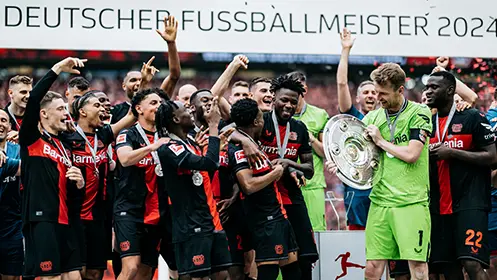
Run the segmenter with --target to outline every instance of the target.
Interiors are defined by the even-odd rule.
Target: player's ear
[[[45,108],[41,108],[43,109],[40,109],[40,118],[47,119],[48,119],[48,114]]]

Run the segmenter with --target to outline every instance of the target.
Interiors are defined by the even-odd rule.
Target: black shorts
[[[390,278],[395,278],[396,276],[409,275],[410,273],[409,265],[407,260],[390,260],[388,261],[390,276]]]
[[[201,234],[192,236],[187,240],[180,242],[174,244],[174,248],[177,262],[179,275],[188,275],[200,278],[209,276],[210,274],[224,270],[231,266],[231,260],[227,238],[225,233],[223,231],[219,232],[215,232],[212,234]]]
[[[82,266],[79,241],[74,227],[51,222],[31,222],[23,227],[23,232],[25,239],[26,252],[25,253],[25,264],[24,277],[50,276],[55,276],[67,272],[81,270]]]
[[[19,239],[0,239],[0,275],[13,276],[21,276],[23,271],[24,256],[23,243],[23,238]]]
[[[250,233],[247,224],[243,222],[243,220],[234,219],[230,219],[227,223],[223,224],[224,229],[228,238],[230,252],[233,266],[245,266],[244,253],[249,251],[252,249]]]
[[[442,262],[451,262],[462,259],[470,259],[479,261],[484,268],[488,268],[489,264],[490,254],[488,243],[488,213],[482,210],[467,210],[447,215],[441,215],[431,214],[432,223],[431,238],[432,249],[431,250],[430,262],[434,264]]]
[[[115,246],[120,254],[121,258],[140,255],[141,263],[157,269],[160,246],[160,239],[161,239],[159,226],[155,225],[147,225],[143,223],[125,220],[114,221],[115,240],[116,244]]]
[[[111,248],[112,244],[112,240],[109,244],[105,225],[105,221],[92,221],[82,220],[83,241],[81,249],[82,253],[82,261],[85,265],[87,269],[107,269],[107,262],[108,252]]]
[[[305,204],[293,204],[289,205],[283,205],[287,213],[288,219],[292,226],[296,239],[299,249],[299,253],[298,251],[299,258],[306,258],[313,263],[317,261],[319,257],[312,227],[309,217],[307,208]]]
[[[288,254],[297,251],[298,247],[292,227],[290,223],[287,219],[282,219],[278,220],[275,220],[268,222],[263,225],[258,226],[252,229],[252,240],[256,254],[255,261],[256,263],[262,262],[288,259]]]
[[[160,254],[168,266],[168,268],[174,271],[178,270],[174,252],[174,247],[172,243],[172,234],[171,220],[166,218],[164,223],[160,225],[161,236],[160,247]]]

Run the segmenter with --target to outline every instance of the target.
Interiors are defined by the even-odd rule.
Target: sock
[[[300,267],[298,262],[294,262],[287,265],[281,267],[281,269],[283,280],[301,280],[301,272]]]
[[[258,273],[258,280],[276,280],[278,276],[279,272],[279,266],[276,264],[269,264],[265,265],[261,265],[257,267]]]

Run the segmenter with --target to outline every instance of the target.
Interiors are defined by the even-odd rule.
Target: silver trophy
[[[327,123],[324,132],[323,141],[325,156],[328,161],[333,161],[337,167],[337,177],[344,183],[356,189],[364,190],[372,188],[375,172],[379,166],[380,153],[378,148],[365,133],[366,125],[358,119],[350,115],[342,114],[333,117]]]

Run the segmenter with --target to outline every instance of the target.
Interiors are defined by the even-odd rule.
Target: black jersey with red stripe
[[[103,220],[106,218],[105,205],[107,198],[107,186],[109,163],[108,147],[114,140],[114,135],[110,125],[106,125],[97,131],[97,151],[95,161],[86,140],[77,132],[73,133],[64,138],[71,144],[72,152],[73,164],[80,169],[85,180],[85,186],[83,189],[83,200],[81,208],[81,220]],[[95,144],[95,134],[86,133],[85,134],[93,149]],[[95,165],[98,171],[95,171]]]
[[[207,152],[202,157],[202,151],[194,142],[187,138],[186,142],[172,140],[167,144],[162,146],[158,151],[165,178],[165,185],[171,201],[171,209],[173,236],[173,242],[179,242],[184,241],[193,235],[204,233],[211,233],[215,230],[222,230],[222,228],[213,195],[209,173],[218,169],[219,165],[219,157],[220,141],[218,137],[209,137]],[[195,174],[200,171],[202,181],[196,181],[198,185],[194,184]]]
[[[262,189],[252,194],[247,194],[244,192],[242,187],[240,187],[240,195],[242,199],[244,211],[249,220],[251,226],[255,226],[262,225],[270,221],[286,218],[286,212],[283,206],[282,199],[277,186],[276,182],[272,182]],[[244,153],[243,148],[238,144],[234,144],[230,143],[228,148],[229,160],[230,165],[234,179],[238,183],[236,176],[237,173],[243,170],[250,169],[252,172],[254,177],[264,176],[272,170],[271,164],[268,158],[262,165],[249,166],[248,160]]]
[[[114,219],[119,220],[130,220],[147,224],[157,225],[160,221],[161,217],[165,217],[168,210],[167,199],[162,182],[163,178],[156,175],[155,170],[156,166],[150,153],[135,165],[126,167],[120,167],[119,182],[117,182],[114,206]],[[121,131],[116,140],[116,152],[122,147],[128,146],[135,150],[147,146],[135,126],[131,128]],[[154,133],[146,130],[144,130],[147,137],[150,143],[154,143]]]
[[[28,102],[23,120],[23,124],[19,133],[19,141],[21,148],[21,179],[24,186],[22,208],[23,223],[32,222],[53,222],[61,224],[70,224],[70,213],[78,211],[71,208],[77,206],[76,199],[78,191],[75,183],[66,178],[66,172],[71,164],[71,155],[70,146],[66,141],[61,141],[57,135],[42,134],[38,128],[40,109],[40,102],[58,76],[54,71],[50,70],[35,86],[32,91]]]
[[[312,148],[309,142],[309,137],[307,128],[303,122],[292,118],[289,120],[290,126],[290,134],[288,138],[288,142],[285,153],[284,158],[297,162],[300,155],[312,153]],[[264,127],[259,140],[261,144],[262,151],[266,153],[271,161],[280,157],[276,137],[275,127],[272,119],[272,112],[266,112],[264,115]],[[286,172],[284,176],[277,182],[278,188],[284,204],[305,204],[305,202],[301,191],[292,177]],[[286,125],[278,125],[278,128],[280,135],[282,146],[286,131]]]
[[[472,209],[490,210],[490,188],[491,184],[490,179],[491,170],[488,166],[472,164],[458,159],[442,160],[438,160],[430,155],[430,209],[432,213],[445,215],[460,211]],[[480,151],[483,147],[494,144],[495,139],[495,135],[485,116],[474,109],[459,112],[455,112],[454,116],[449,125],[445,137],[443,137],[443,145],[453,149],[468,151]],[[430,139],[431,146],[439,142],[436,120],[436,116],[433,116],[433,132]],[[442,133],[447,121],[447,117],[440,117],[439,129]]]

